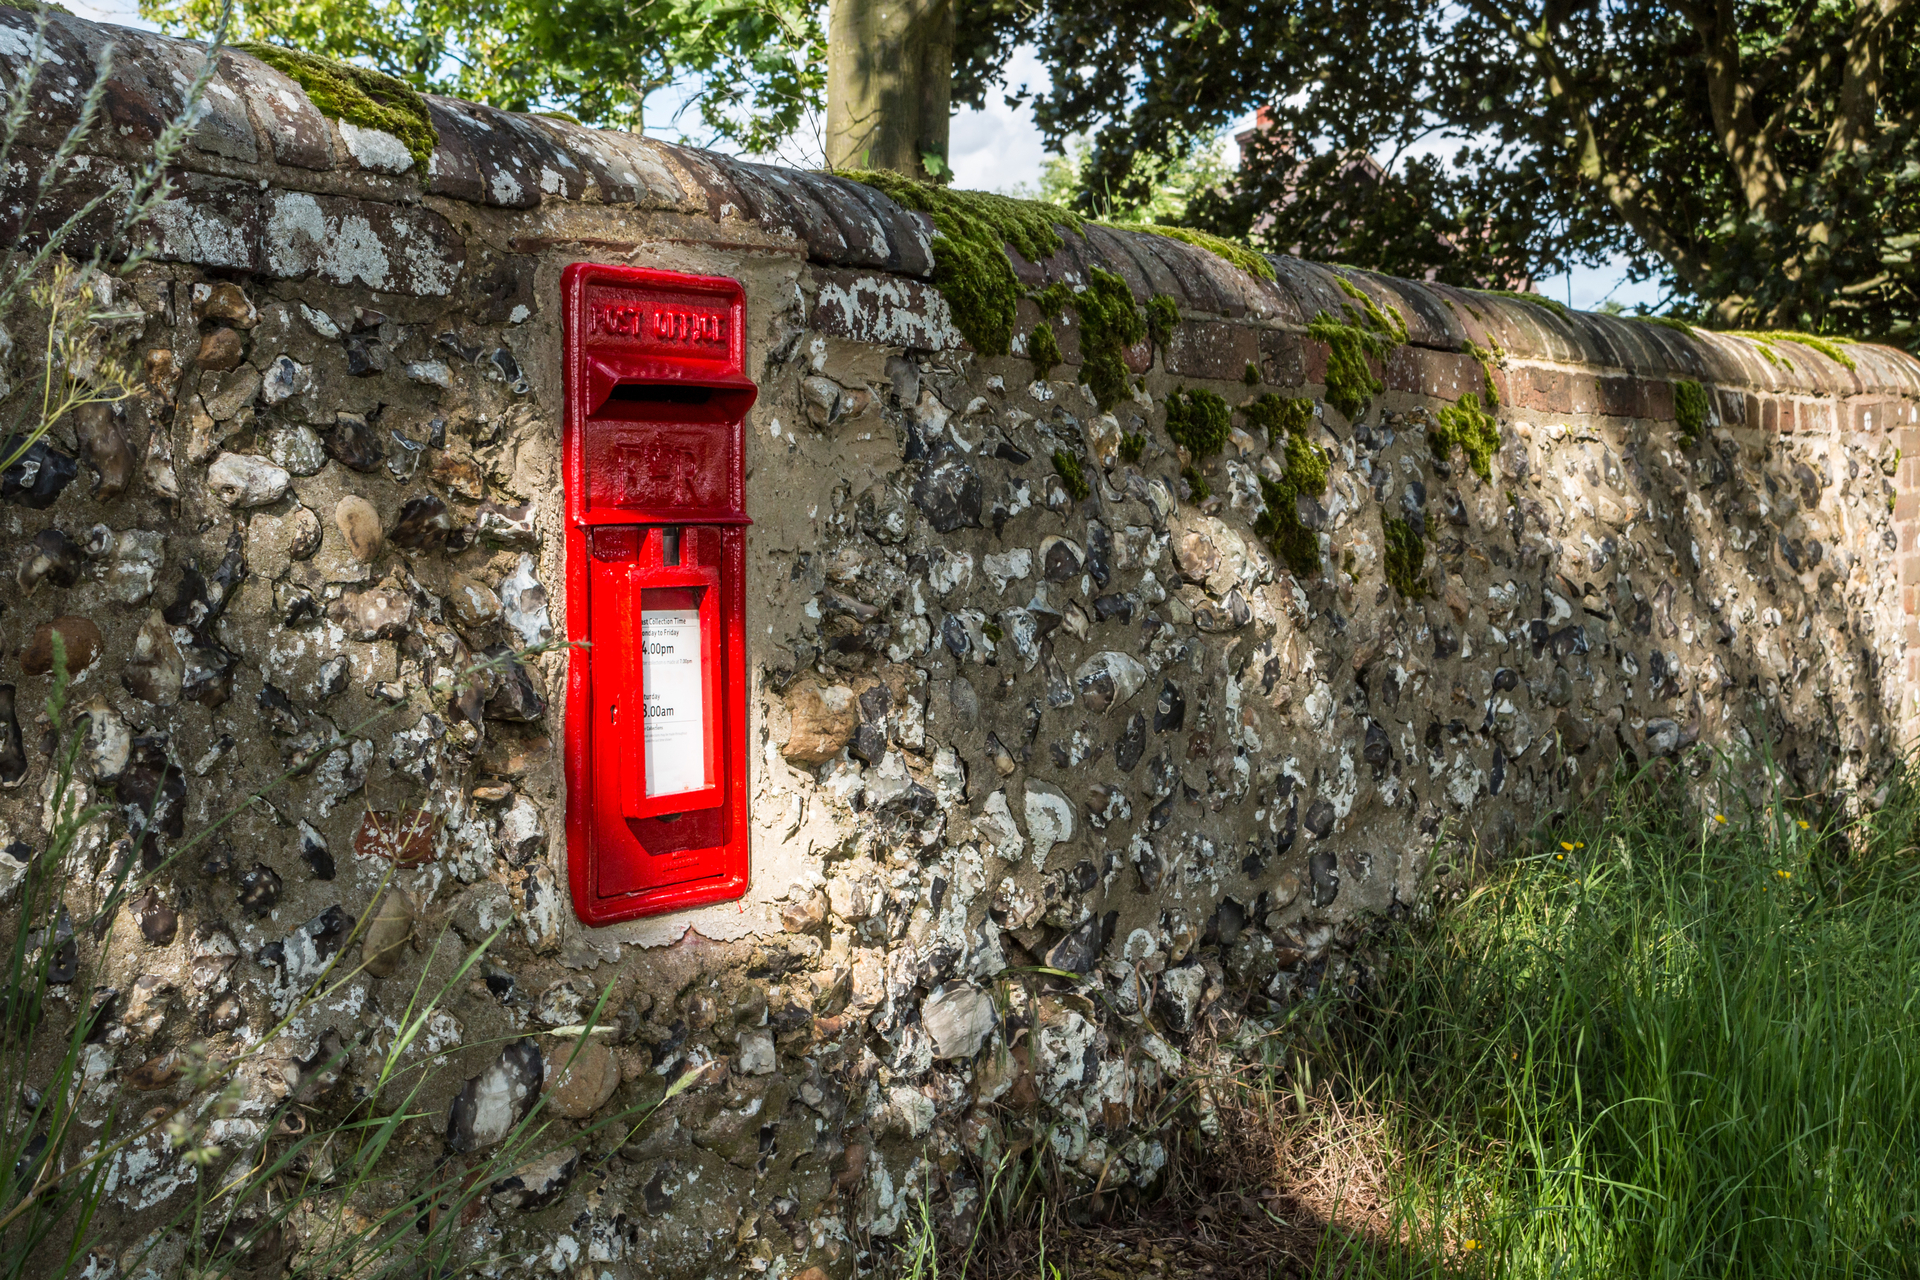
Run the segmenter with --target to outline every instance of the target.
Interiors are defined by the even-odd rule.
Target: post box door
[[[576,263],[565,273],[568,379],[563,465],[567,483],[569,639],[584,642],[569,653],[567,745],[569,882],[578,916],[597,924],[738,897],[749,883],[745,734],[743,420],[756,392],[742,372],[743,297],[736,281]]]

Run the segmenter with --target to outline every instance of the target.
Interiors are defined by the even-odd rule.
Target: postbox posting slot
[[[718,782],[719,700],[715,681],[720,661],[719,578],[713,570],[698,566],[669,567],[659,563],[665,530],[656,530],[644,542],[651,561],[632,565],[620,632],[629,661],[623,693],[609,703],[621,752],[622,809],[631,818],[654,818],[717,806],[724,799]]]

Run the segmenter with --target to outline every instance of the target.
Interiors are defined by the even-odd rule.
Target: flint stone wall
[[[1328,354],[1304,326],[1344,301],[1330,269],[1282,258],[1266,283],[1180,242],[1094,227],[1019,274],[1035,286],[1105,268],[1182,311],[1169,341],[1128,353],[1144,390],[1106,414],[1079,383],[1073,330],[1052,378],[968,350],[934,289],[928,224],[854,183],[432,98],[441,143],[423,180],[392,139],[325,120],[279,72],[228,51],[156,229],[160,254],[120,291],[145,381],[117,424],[138,466],[124,493],[61,466],[92,447],[68,431],[4,516],[16,547],[58,528],[85,554],[72,575],[24,568],[0,618],[25,745],[0,810],[15,866],[44,840],[43,655],[54,619],[92,655],[73,692],[93,716],[84,782],[116,815],[70,870],[77,898],[109,874],[129,821],[156,812],[155,857],[258,788],[265,796],[140,902],[96,961],[123,1003],[95,1054],[91,1107],[125,1094],[138,1065],[193,1038],[233,1053],[269,1028],[397,864],[415,939],[395,967],[300,1020],[253,1069],[227,1141],[244,1141],[327,1044],[356,1044],[335,1106],[361,1085],[424,967],[437,983],[463,947],[509,929],[420,1049],[454,1060],[406,1159],[464,1158],[495,1139],[453,1093],[524,1094],[607,982],[617,1043],[554,1104],[577,1119],[646,1099],[689,1066],[713,1063],[706,1082],[615,1154],[600,1136],[489,1198],[489,1251],[524,1248],[527,1269],[655,1276],[850,1274],[863,1241],[895,1232],[912,1186],[966,1209],[972,1152],[1002,1130],[1050,1119],[1063,1166],[1145,1189],[1165,1158],[1141,1119],[1191,1029],[1264,1014],[1338,981],[1368,928],[1461,888],[1474,847],[1494,856],[1604,780],[1617,757],[1753,778],[1762,740],[1796,791],[1850,803],[1912,729],[1920,365],[1899,351],[1854,346],[1854,370],[1821,355],[1420,284],[1345,273],[1410,326],[1363,424],[1316,407],[1334,478],[1316,509],[1327,571],[1298,580],[1252,534],[1273,442],[1242,428],[1207,469],[1215,497],[1189,501],[1161,402],[1180,385],[1247,400],[1246,366],[1278,392],[1319,398]],[[748,368],[762,392],[748,423],[753,888],[741,903],[592,931],[566,901],[560,754],[565,654],[551,654],[461,700],[435,686],[474,657],[564,635],[558,275],[580,258],[739,277],[748,292]],[[6,182],[20,193],[73,117],[102,41],[121,51],[97,142],[54,214],[140,160],[198,64],[199,46],[53,17],[54,68]],[[1494,482],[1432,456],[1422,426],[1483,378],[1468,344],[1505,351]],[[97,1252],[114,1257],[190,1196],[194,1172],[160,1147],[130,1154]],[[1425,527],[1428,598],[1408,603],[1382,576],[1382,513]],[[1676,379],[1711,389],[1706,437],[1684,452],[1672,417]],[[1004,971],[1041,963],[1085,978],[1031,1001]],[[0,9],[0,58],[19,76],[33,18]],[[1083,459],[1092,494],[1075,502],[1047,460],[1059,449]]]

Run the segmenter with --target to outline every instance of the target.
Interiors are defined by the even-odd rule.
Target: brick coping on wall
[[[394,171],[394,140],[326,120],[292,79],[245,53],[225,50],[196,131],[177,159],[176,198],[155,221],[160,258],[284,279],[315,273],[396,293],[449,294],[466,259],[461,235],[438,211],[459,203],[527,213],[527,232],[508,247],[526,253],[578,244],[583,254],[626,250],[641,242],[680,241],[740,252],[803,255],[823,287],[810,327],[852,338],[933,349],[962,345],[927,281],[933,269],[931,222],[868,187],[833,175],[752,163],[655,139],[428,95],[425,100],[440,137],[426,176]],[[1342,276],[1400,311],[1409,335],[1378,370],[1390,390],[1450,398],[1482,385],[1473,347],[1502,353],[1494,377],[1504,405],[1519,412],[1671,419],[1673,381],[1691,379],[1710,387],[1719,425],[1777,432],[1900,431],[1899,566],[1912,646],[1920,642],[1920,484],[1920,359],[1886,346],[1851,345],[1856,369],[1795,343],[1784,360],[1750,339],[1654,324],[1274,256],[1275,280],[1260,281],[1203,250],[1161,236],[1090,225],[1044,263],[1014,262],[1026,283],[1081,282],[1095,265],[1120,274],[1140,301],[1168,294],[1185,317],[1166,354],[1169,374],[1234,381],[1254,361],[1276,386],[1318,382],[1326,349],[1303,335],[1317,311],[1339,312]],[[68,186],[108,181],[113,166],[142,163],[200,67],[204,44],[49,13],[49,71],[72,77],[73,91],[38,94],[18,154],[46,156],[76,119],[101,46],[111,41],[117,53],[92,154],[110,162]],[[32,44],[35,14],[0,7],[0,61],[17,84]],[[651,219],[607,237],[571,214],[596,206]],[[399,244],[404,251],[370,271],[351,259],[354,237]],[[313,243],[342,237],[347,246],[285,241],[309,217]],[[1060,333],[1066,364],[1079,362],[1077,334]],[[313,196],[312,209],[287,210],[286,192]],[[874,306],[838,305],[864,290]],[[1908,674],[1920,680],[1920,647]]]

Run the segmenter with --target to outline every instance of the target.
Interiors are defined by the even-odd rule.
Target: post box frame
[[[592,926],[740,898],[750,883],[746,677],[744,420],[758,389],[744,374],[744,292],[737,280],[576,262],[562,271],[564,408],[561,453],[565,496],[568,665],[565,758],[569,889],[577,917]],[[639,638],[644,591],[665,588],[699,589],[707,787],[659,798],[645,795],[645,722],[620,735],[593,719],[609,692],[594,682],[622,681],[632,705],[643,705]],[[605,448],[589,439],[589,431],[611,432],[627,386],[693,400],[710,393],[711,403],[687,409],[725,456],[695,460],[716,470],[702,475],[697,500],[606,501]],[[638,549],[625,575],[625,618],[595,616],[595,536],[624,539],[630,526]],[[693,819],[726,832],[720,844],[654,854],[633,833]],[[709,550],[704,564],[661,565],[658,533],[668,526],[699,531]],[[606,892],[605,886],[647,877],[609,874],[656,866],[669,878],[681,866],[696,866],[702,874],[676,881]],[[631,438],[645,438],[648,420],[632,419],[617,428]],[[600,565],[600,596],[606,597],[611,565]],[[618,786],[606,786],[608,770],[618,770]]]

